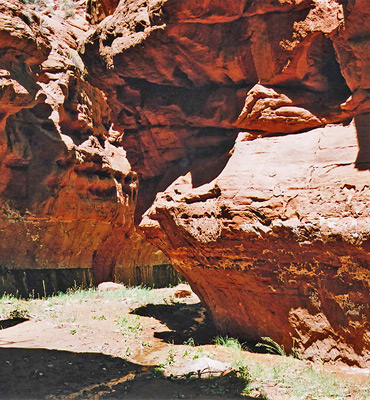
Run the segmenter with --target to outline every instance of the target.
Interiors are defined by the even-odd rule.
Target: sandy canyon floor
[[[0,399],[118,399],[122,398],[143,399],[168,399],[185,398],[215,399],[234,398],[279,400],[284,399],[370,399],[370,370],[338,366],[312,364],[287,356],[257,353],[248,350],[248,344],[241,345],[237,340],[218,336],[198,297],[185,284],[180,287],[160,289],[132,288],[122,288],[114,291],[76,290],[66,294],[38,299],[23,300],[8,296],[0,297]],[[186,296],[178,298],[179,292]]]

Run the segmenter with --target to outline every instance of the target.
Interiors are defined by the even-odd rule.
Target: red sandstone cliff
[[[207,305],[220,331],[256,341],[266,335],[289,348],[295,341],[298,352],[310,359],[341,360],[356,365],[369,364],[369,187],[369,38],[370,20],[364,0],[242,0],[238,1],[176,0],[88,0],[86,16],[82,2],[68,19],[58,9],[40,16],[28,7],[23,11],[2,0],[4,22],[0,27],[1,34],[7,37],[2,78],[5,83],[1,100],[2,201],[2,261],[17,247],[17,253],[10,265],[37,267],[48,265],[92,267],[97,281],[119,270],[124,271],[135,265],[166,262],[160,248],[186,278]],[[147,209],[140,225],[153,247],[143,241],[133,227]],[[19,24],[5,22],[18,17]]]
[[[124,149],[119,143],[120,132],[113,129],[106,95],[87,81],[85,67],[77,51],[78,40],[82,39],[89,27],[84,15],[84,1],[66,9],[65,3],[57,4],[53,9],[43,8],[41,13],[37,5],[27,5],[17,2],[1,1],[0,12],[1,57],[0,62],[1,85],[0,90],[0,171],[0,230],[1,234],[0,255],[0,282],[3,289],[24,291],[41,288],[41,281],[45,280],[48,291],[61,289],[75,281],[88,283],[92,280],[98,282],[116,277],[135,281],[135,267],[168,263],[166,257],[135,232],[133,219],[138,189],[137,175],[131,168]]]
[[[367,33],[370,23],[363,1],[310,1],[163,1],[139,1],[120,1],[115,12],[99,24],[86,40],[83,57],[88,67],[90,82],[109,94],[114,124],[125,131],[122,141],[132,166],[145,184],[137,211],[138,217],[150,203],[155,192],[162,190],[140,224],[149,239],[167,254],[208,306],[220,331],[254,340],[266,335],[290,348],[293,342],[304,357],[338,360],[360,365],[368,363],[369,210],[368,205],[368,120]],[[232,150],[236,129],[242,132]]]

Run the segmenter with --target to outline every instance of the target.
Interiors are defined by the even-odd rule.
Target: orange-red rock
[[[333,0],[299,1],[157,1],[149,3],[138,1],[121,2],[111,17],[103,20],[85,42],[83,58],[87,66],[90,82],[109,95],[114,125],[126,131],[122,139],[130,161],[145,187],[139,196],[138,217],[152,200],[155,192],[162,190],[140,225],[149,239],[167,254],[208,306],[220,331],[254,340],[268,335],[289,349],[295,341],[299,353],[311,359],[338,360],[359,365],[368,364],[368,293],[369,277],[368,164],[367,113],[369,109],[366,78],[367,65],[366,40],[368,20],[363,1],[345,2]],[[193,167],[214,154],[218,153],[206,171]],[[243,131],[224,169],[235,133],[234,128]],[[194,138],[206,138],[213,150],[197,152],[203,145]],[[347,125],[356,114],[355,124]]]
[[[21,12],[17,2],[0,1],[5,20],[0,26],[5,65],[1,68],[0,125],[2,232],[7,232],[0,248],[0,264],[18,267],[92,268],[96,281],[111,279],[115,273],[125,277],[138,265],[166,264],[167,260],[158,246],[173,262],[208,306],[220,331],[254,340],[268,335],[288,349],[294,343],[300,353],[310,359],[339,360],[358,365],[368,364],[369,202],[369,116],[368,41],[369,19],[365,0],[229,0],[150,0],[89,0],[87,14],[82,1],[72,11],[59,5],[36,16],[28,5]],[[133,225],[150,206],[141,225],[152,245],[144,241]]]
[[[86,10],[87,14],[87,19],[92,23],[97,23],[101,21],[106,17],[112,14],[115,10],[120,0],[87,0]]]
[[[305,358],[342,361],[350,364],[363,365],[368,364],[368,334],[370,273],[369,268],[369,229],[370,171],[356,168],[358,148],[355,124],[347,126],[332,126],[300,134],[259,139],[248,141],[245,134],[240,134],[231,158],[222,173],[211,183],[197,188],[193,187],[191,174],[181,177],[159,196],[145,216],[141,224],[153,242],[163,249],[208,307],[220,332],[258,341],[263,336],[269,336],[289,350],[295,342],[296,348]]]
[[[153,275],[138,277],[135,268],[169,264],[168,259],[135,231],[133,219],[138,190],[137,174],[131,168],[124,150],[117,140],[123,133],[113,129],[107,99],[103,92],[86,81],[84,65],[77,51],[77,41],[87,33],[88,23],[83,17],[84,9],[82,3],[71,10],[60,4],[40,14],[34,6],[4,0],[0,2],[1,71],[0,108],[0,233],[0,290],[26,292],[34,289],[42,293],[60,290],[76,281],[88,284],[116,278],[126,279],[127,283],[155,282]]]

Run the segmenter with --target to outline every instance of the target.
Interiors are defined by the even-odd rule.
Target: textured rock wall
[[[230,2],[158,1],[150,2],[138,1],[121,1],[113,15],[101,22],[85,42],[83,58],[89,72],[89,81],[107,93],[116,129],[124,130],[122,141],[133,169],[139,174],[143,183],[137,209],[138,219],[152,202],[155,193],[164,189],[177,177],[192,170],[195,186],[210,181],[221,171],[235,138],[236,130],[250,130],[253,135],[295,132],[351,119],[351,112],[340,107],[349,96],[350,91],[341,73],[331,37],[337,35],[344,22],[343,7],[337,2],[288,1],[255,2],[245,1]]]
[[[88,0],[86,14],[83,1],[70,12],[57,2],[53,10],[38,11],[1,0],[0,34],[2,39],[0,112],[1,224],[0,264],[4,271],[13,268],[90,268],[97,282],[116,275],[133,277],[136,266],[169,264],[168,256],[208,306],[220,331],[252,340],[268,335],[289,349],[294,342],[298,352],[308,358],[368,365],[369,342],[369,208],[369,53],[370,21],[365,0],[240,0],[236,1],[184,0]],[[145,233],[151,244],[142,240],[141,231]],[[140,231],[134,227],[134,216],[140,224]]]
[[[211,310],[219,331],[256,341],[262,336],[269,336],[289,349],[293,344],[304,357],[319,360],[339,360],[352,364],[365,364],[368,360],[369,287],[370,283],[369,262],[369,170],[358,171],[355,166],[358,149],[355,125],[344,127],[332,126],[290,136],[272,137],[247,141],[244,134],[240,134],[232,156],[222,173],[212,183],[193,189],[190,174],[179,179],[158,198],[142,222],[154,242],[168,250],[176,268],[180,270]]]
[[[121,145],[115,142],[120,133],[112,128],[109,108],[105,94],[87,82],[85,67],[77,51],[77,41],[85,35],[89,26],[84,16],[84,2],[77,3],[73,9],[65,9],[63,1],[52,9],[43,8],[41,14],[38,4],[27,6],[17,2],[1,1],[0,6],[0,28],[1,46],[0,69],[1,80],[0,93],[0,264],[5,278],[1,280],[0,289],[9,292],[38,289],[33,276],[38,276],[34,270],[56,270],[58,275],[39,272],[53,288],[63,289],[75,280],[84,283],[97,282],[121,277],[120,269],[170,264],[165,256],[134,231],[133,218],[138,190],[137,174],[132,170]],[[126,272],[122,275],[133,281],[137,277]],[[24,271],[25,278],[19,281],[20,270]],[[149,275],[146,283],[151,284],[153,279]]]
[[[195,1],[191,0],[122,1],[111,16],[101,22],[85,41],[82,56],[89,72],[89,81],[108,94],[114,124],[125,132],[122,141],[131,164],[145,187],[140,193],[136,212],[137,220],[151,203],[156,192],[161,191],[140,224],[150,241],[165,252],[208,306],[220,331],[252,340],[268,335],[289,349],[294,341],[298,352],[310,359],[338,360],[357,365],[367,365],[369,345],[368,304],[369,266],[368,153],[368,35],[369,19],[364,1],[316,0]],[[242,132],[233,146],[237,132]]]

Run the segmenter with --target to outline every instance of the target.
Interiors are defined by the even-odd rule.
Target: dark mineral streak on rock
[[[171,262],[183,274],[208,307],[220,332],[253,340],[267,335],[289,350],[295,342],[296,350],[306,358],[369,366],[369,141],[370,88],[369,61],[370,14],[366,1],[316,0],[150,0],[88,0],[86,9],[79,3],[73,16],[62,17],[62,8],[41,15],[19,3],[0,0],[0,36],[2,49],[0,60],[0,170],[1,220],[0,264],[9,269],[91,269],[95,282],[116,278],[139,279],[147,275],[155,280],[153,265],[166,267]],[[140,235],[144,232],[151,245]]]
[[[132,165],[143,183],[136,212],[139,217],[157,190],[161,191],[140,224],[150,241],[162,249],[207,305],[220,331],[252,340],[268,335],[289,349],[294,341],[299,352],[306,358],[341,361],[362,366],[368,363],[368,336],[369,232],[367,145],[368,90],[366,36],[369,19],[366,13],[362,17],[363,0],[347,3],[336,1],[181,1],[168,0],[149,3],[122,1],[110,18],[102,21],[86,41],[84,59],[88,67],[90,81],[107,93],[112,105],[112,120],[125,131],[122,141]],[[206,166],[210,155],[215,156],[210,175],[201,180],[194,166],[203,161]],[[230,153],[230,148],[235,138],[235,128],[242,132]],[[139,15],[146,23],[134,29]],[[153,12],[162,17],[154,24]],[[208,146],[219,150],[197,151]],[[194,141],[194,131],[203,130]]]

